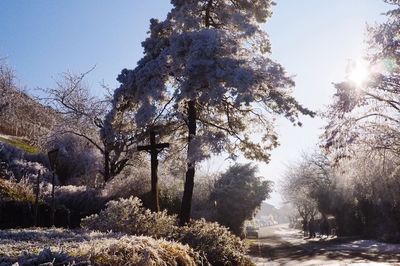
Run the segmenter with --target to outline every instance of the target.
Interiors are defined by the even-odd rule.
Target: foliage
[[[261,177],[256,176],[257,167],[250,164],[236,164],[227,169],[216,182],[214,190],[211,195],[211,201],[216,203],[217,220],[219,223],[229,228],[234,234],[239,235],[242,233],[245,220],[250,220],[254,216],[256,211],[264,200],[269,197],[269,195],[272,191],[271,187],[272,185],[270,181],[263,181]]]
[[[187,225],[178,228],[173,235],[174,240],[187,244],[197,251],[204,253],[208,260],[213,265],[243,265],[241,266],[253,265],[249,258],[245,255],[247,250],[243,242],[237,237],[230,233],[228,229],[216,223],[207,222],[203,219],[199,220],[193,220]]]
[[[266,21],[271,14],[270,9],[272,2],[268,0],[253,1],[251,5],[244,1],[187,1],[173,2],[173,8],[165,21],[151,20],[150,35],[143,43],[145,55],[134,70],[123,70],[118,79],[122,84],[114,93],[113,109],[107,118],[114,122],[120,122],[118,113],[126,109],[137,109],[135,119],[138,126],[145,126],[160,118],[160,112],[167,111],[166,115],[176,123],[182,124],[187,114],[187,101],[196,100],[196,121],[198,128],[190,156],[197,159],[208,158],[211,154],[226,151],[234,157],[236,149],[242,151],[247,158],[269,160],[268,151],[278,143],[268,115],[252,105],[256,102],[272,113],[282,114],[294,123],[299,113],[313,114],[297,103],[291,95],[292,81],[286,74],[282,67],[269,58],[270,44],[266,33],[261,30],[260,24]],[[252,131],[249,124],[262,128],[261,132],[264,136],[259,143],[252,143],[248,134]],[[187,129],[181,125],[175,125],[173,134],[186,135]],[[171,96],[168,89],[170,85],[173,89]]]
[[[127,199],[121,199],[117,201],[111,201],[106,204],[106,209],[101,211],[99,214],[95,214],[83,219],[82,224],[83,227],[93,230],[108,231],[122,232],[134,235],[145,235],[157,238],[166,237],[176,223],[176,218],[173,216],[168,216],[166,211],[156,213],[142,207],[142,202],[137,198],[131,197]]]
[[[400,224],[398,223],[400,215],[398,208],[400,188],[397,181],[398,175],[398,158],[390,156],[383,157],[378,153],[359,153],[356,158],[348,159],[342,159],[338,164],[329,163],[328,158],[320,155],[305,156],[299,163],[289,168],[283,188],[286,199],[296,207],[303,220],[307,221],[319,211],[323,217],[333,215],[336,220],[338,235],[363,235],[367,237],[384,238],[394,241],[399,241]]]
[[[208,221],[217,221],[216,216],[217,208],[216,210],[215,199],[211,199],[211,195],[215,189],[215,183],[218,177],[218,174],[213,174],[209,175],[199,175],[196,181],[194,188],[193,196],[192,211],[191,216],[195,219],[199,219],[203,218]]]
[[[102,191],[94,189],[89,187],[83,186],[70,186],[57,186],[55,189],[55,201],[56,205],[63,206],[68,209],[69,215],[69,228],[75,228],[80,227],[81,219],[92,214],[100,212],[100,210],[104,208],[108,198],[102,195]],[[51,188],[43,190],[44,197],[47,202],[51,202]]]
[[[311,217],[315,216],[317,209],[324,213],[324,209],[329,207],[323,204],[329,196],[329,190],[334,187],[335,177],[329,161],[327,157],[319,153],[315,153],[311,155],[305,155],[297,162],[289,166],[285,174],[285,179],[282,185],[282,192],[285,198],[295,206],[302,218],[306,220]]]
[[[101,191],[85,186],[74,186],[70,185],[68,186],[59,186],[55,188],[56,203],[67,206],[68,208],[78,210],[84,213],[90,212],[94,210],[98,210],[102,208],[106,199],[102,194]],[[42,191],[47,199],[51,197],[51,190]]]

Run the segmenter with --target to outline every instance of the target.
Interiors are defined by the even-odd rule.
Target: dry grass
[[[38,148],[31,145],[25,141],[19,138],[9,137],[5,138],[0,136],[0,142],[3,142],[11,145],[22,150],[27,153],[31,154],[35,154],[39,152],[39,150]]]
[[[199,254],[193,251],[189,246],[163,240],[156,240],[149,237],[139,236],[129,236],[118,234],[81,231],[75,231],[63,229],[24,229],[22,230],[14,229],[8,230],[0,231],[0,261],[7,261],[13,263],[17,261],[21,264],[29,262],[27,265],[32,265],[55,259],[59,262],[87,261],[94,265],[131,265],[135,266],[150,265],[186,265],[190,266],[201,265],[208,265],[206,261],[201,258]]]
[[[0,178],[0,202],[5,201],[21,201],[32,202],[32,204],[35,200],[35,196],[32,189],[30,185],[24,182],[22,183],[18,183]]]

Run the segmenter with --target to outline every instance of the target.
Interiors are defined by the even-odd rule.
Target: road
[[[323,265],[400,265],[400,245],[382,243],[372,240],[366,240],[354,238],[350,238],[318,237],[314,239],[305,238],[299,230],[290,229],[287,224],[261,228],[259,231],[259,239],[249,239],[250,247],[249,253],[257,266],[293,265],[298,266]]]

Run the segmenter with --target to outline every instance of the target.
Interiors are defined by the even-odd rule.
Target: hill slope
[[[14,83],[14,78],[10,69],[0,63],[0,133],[13,136],[25,137],[33,143],[37,143],[40,136],[46,135],[51,129],[55,123],[55,120],[58,116],[54,110],[39,103],[26,93],[17,88]]]

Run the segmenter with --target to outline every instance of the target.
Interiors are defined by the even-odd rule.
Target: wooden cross
[[[169,143],[163,143],[157,144],[156,141],[155,137],[155,133],[152,129],[150,132],[150,145],[140,146],[136,147],[138,151],[146,151],[150,153],[151,157],[151,210],[155,212],[161,211],[160,210],[159,203],[158,182],[158,178],[157,174],[158,168],[158,154],[164,149],[169,147]]]

